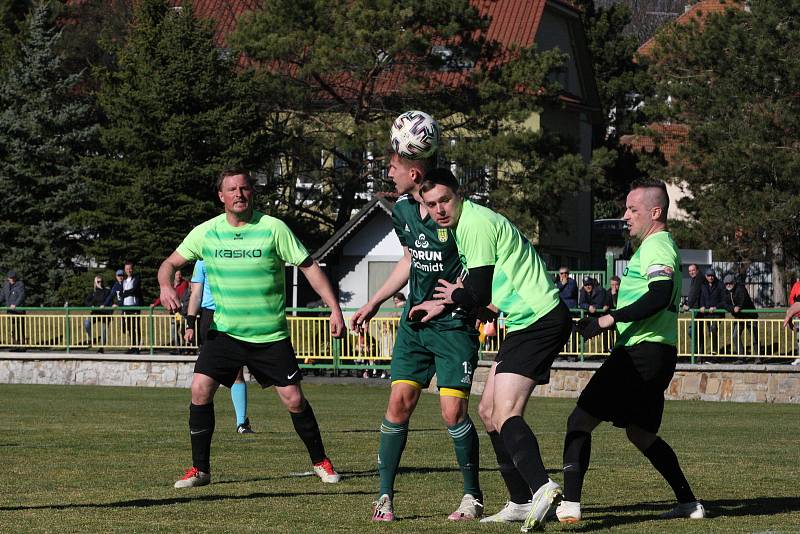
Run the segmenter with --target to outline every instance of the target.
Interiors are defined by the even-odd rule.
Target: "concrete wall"
[[[675,374],[667,390],[666,398],[672,400],[693,400],[747,402],[800,403],[800,367],[787,365],[763,365],[679,364]],[[601,363],[594,362],[576,363],[556,362],[553,367],[549,385],[535,387],[533,396],[577,398]],[[473,393],[482,394],[489,368],[486,362],[482,362],[473,379]]]
[[[163,355],[143,356],[70,354],[0,353],[0,383],[20,384],[100,385],[151,387],[190,387],[195,356],[171,356]],[[667,391],[667,398],[674,400],[694,400],[748,402],[800,403],[800,367],[787,365],[738,365],[704,364],[700,365],[680,364]],[[577,363],[558,362],[553,365],[550,384],[536,388],[533,396],[577,398],[600,364],[595,362]],[[489,369],[489,362],[481,362],[475,374],[472,392],[482,394]],[[435,381],[430,388],[435,389]]]

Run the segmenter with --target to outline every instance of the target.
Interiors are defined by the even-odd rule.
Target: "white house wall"
[[[403,257],[403,249],[394,231],[390,216],[384,212],[380,212],[373,217],[356,232],[353,236],[349,238],[343,249],[341,260],[337,268],[337,277],[339,281],[340,303],[344,308],[359,308],[368,301],[369,261],[386,261],[397,262]],[[346,318],[352,315],[351,311],[345,313]],[[406,294],[408,289],[403,289]]]

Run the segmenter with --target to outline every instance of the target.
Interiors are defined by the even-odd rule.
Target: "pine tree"
[[[558,51],[538,52],[532,47],[508,49],[485,37],[489,21],[467,0],[407,0],[365,0],[321,2],[306,0],[265,0],[257,11],[241,16],[232,43],[263,66],[259,80],[275,106],[265,105],[282,134],[280,168],[270,200],[286,218],[303,222],[318,239],[343,226],[370,193],[392,188],[381,174],[391,121],[404,110],[421,109],[436,117],[444,128],[443,162],[454,163],[467,189],[513,218],[534,235],[540,222],[556,215],[560,199],[585,186],[587,169],[574,154],[573,141],[534,130],[526,122],[557,95],[558,87],[552,81],[564,58]]]
[[[0,257],[3,271],[14,268],[28,287],[27,305],[58,305],[55,295],[62,282],[72,274],[81,255],[80,227],[74,217],[88,191],[82,176],[82,161],[91,151],[96,135],[96,126],[90,105],[76,91],[81,79],[78,74],[66,75],[61,68],[61,57],[55,52],[60,35],[50,24],[50,11],[48,3],[42,3],[28,16],[24,39],[15,55],[16,60],[0,77],[0,191],[4,192],[0,206]]]
[[[663,117],[687,125],[689,134],[679,153],[679,164],[669,172],[688,186],[691,196],[682,200],[681,205],[693,218],[692,228],[701,243],[726,259],[744,261],[770,261],[774,263],[773,275],[774,301],[785,304],[783,277],[785,262],[796,263],[800,258],[800,160],[800,97],[800,1],[764,0],[750,3],[750,9],[731,9],[720,15],[711,14],[703,25],[695,23],[662,32],[652,58],[651,71],[658,84],[658,97],[649,105]]]
[[[93,237],[91,252],[96,259],[113,267],[120,266],[126,258],[136,262],[146,284],[144,293],[155,294],[155,271],[162,260],[172,252],[192,227],[220,212],[214,183],[218,174],[225,166],[236,165],[258,168],[269,155],[270,141],[249,89],[255,86],[245,82],[248,72],[237,73],[235,62],[215,46],[210,25],[196,18],[190,6],[174,11],[163,0],[143,0],[137,6],[127,42],[115,54],[118,59],[114,69],[103,69],[97,72],[100,85],[97,98],[105,119],[101,129],[101,154],[92,159],[90,173],[93,186],[92,204],[82,212],[82,220]]]

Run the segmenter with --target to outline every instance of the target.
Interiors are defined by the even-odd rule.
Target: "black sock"
[[[496,430],[488,433],[493,446],[499,468],[500,473],[508,490],[510,501],[520,505],[531,501],[531,491],[524,479],[514,465],[513,461],[506,449],[501,436]]]
[[[190,404],[189,424],[192,452],[193,466],[206,473],[210,473],[210,454],[212,438],[215,426],[215,420],[214,407],[213,402],[206,405],[198,405]]]
[[[296,432],[307,448],[312,464],[316,464],[324,460],[326,456],[318,424],[310,404],[306,401],[305,409],[298,413],[290,413],[293,424]]]
[[[563,457],[564,487],[564,499],[573,502],[580,502],[583,482],[585,474],[588,469],[591,453],[591,433],[580,431],[568,431],[565,439]]]
[[[547,483],[549,479],[542,461],[537,439],[530,428],[521,416],[514,416],[506,420],[500,431],[505,446],[517,469],[530,488],[534,493],[538,488]]]
[[[647,449],[643,453],[671,487],[675,494],[676,498],[679,503],[687,503],[697,501],[681,469],[676,455],[669,445],[658,436],[654,443]]]

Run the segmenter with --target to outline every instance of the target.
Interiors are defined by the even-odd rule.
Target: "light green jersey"
[[[288,338],[289,334],[285,311],[285,263],[300,265],[310,254],[283,221],[255,210],[250,222],[240,227],[233,227],[227,221],[225,213],[203,223],[192,230],[177,249],[178,253],[187,260],[203,259],[216,308],[211,328],[240,340],[255,343],[266,343]]]
[[[494,269],[492,284],[492,303],[504,313],[506,330],[510,332],[526,328],[555,308],[559,303],[558,292],[541,259],[526,237],[503,216],[487,208],[464,200],[461,215],[454,233],[463,265],[468,269],[492,265]]]
[[[653,281],[664,280],[673,280],[673,286],[670,306],[646,319],[629,323],[617,323],[616,328],[618,332],[617,345],[631,346],[644,342],[657,342],[675,346],[677,341],[677,311],[680,303],[681,285],[679,251],[669,232],[661,231],[646,237],[629,262],[621,278],[617,307],[621,308],[638,301],[648,290],[648,284]]]

